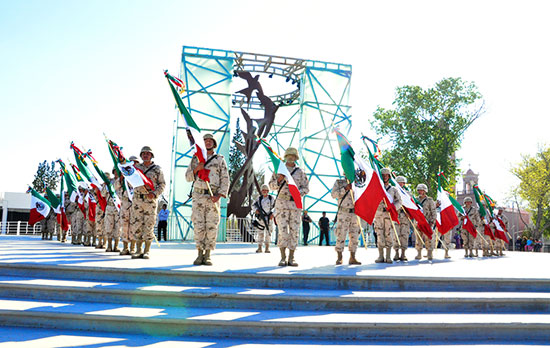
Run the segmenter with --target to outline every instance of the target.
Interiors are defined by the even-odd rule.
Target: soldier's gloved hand
[[[202,163],[198,163],[198,164],[193,171],[194,174],[197,174],[200,170],[204,169],[204,164]]]
[[[211,199],[213,203],[219,202],[217,201],[220,199],[221,195],[217,194],[213,196],[212,195]]]
[[[155,197],[156,196],[152,193],[148,193],[147,196],[149,199],[154,199]]]
[[[348,191],[351,189],[352,185],[351,184],[347,184],[345,187],[345,190]]]

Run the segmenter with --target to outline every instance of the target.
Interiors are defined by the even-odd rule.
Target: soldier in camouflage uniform
[[[105,212],[102,210],[98,198],[98,202],[96,206],[96,213],[95,217],[96,221],[96,226],[92,246],[95,246],[96,249],[104,248],[105,241],[104,238],[104,229],[103,225],[104,225]],[[104,198],[104,190],[105,184],[103,183],[99,194]],[[107,172],[103,173],[107,175]],[[96,241],[97,238],[97,243]]]
[[[205,134],[203,137],[207,153],[206,163],[199,163],[197,156],[193,156],[191,162],[186,171],[186,181],[193,182],[192,203],[192,215],[191,217],[194,229],[194,238],[198,252],[198,255],[192,264],[196,265],[212,265],[211,256],[211,250],[215,249],[220,219],[220,201],[221,197],[227,198],[229,186],[229,176],[226,162],[224,158],[221,154],[216,154],[214,150],[218,145],[212,134]],[[209,184],[198,177],[198,172],[203,169],[209,169]]]
[[[90,207],[90,203],[95,201],[97,205],[97,199],[95,198],[95,194],[92,190],[88,190],[88,193],[85,199],[85,208],[86,214],[84,226],[85,233],[84,236],[85,238],[83,242],[83,246],[91,246],[92,239],[95,234],[96,225],[95,218],[95,209]],[[93,209],[93,212],[90,210]]]
[[[354,209],[354,203],[351,191],[352,185],[345,179],[337,179],[334,184],[331,193],[331,197],[338,200],[337,222],[336,229],[336,244],[335,249],[337,253],[337,258],[336,265],[341,265],[343,261],[343,254],[346,238],[349,233],[349,242],[348,247],[350,254],[349,265],[360,265],[362,262],[357,261],[355,256],[357,249],[359,235],[361,231],[359,220]]]
[[[78,245],[83,243],[83,237],[85,233],[85,222],[87,213],[84,209],[84,213],[77,202],[77,206],[74,225],[75,227],[73,234],[73,239],[76,238],[75,243],[73,243]],[[80,196],[76,200],[81,200],[84,205],[84,199],[86,195],[87,190],[82,187],[78,188]]]
[[[54,235],[58,233],[57,215],[52,208],[47,218],[47,223],[46,221],[47,228],[46,239],[51,240],[52,240]]]
[[[151,244],[154,238],[154,228],[156,221],[156,215],[158,200],[166,185],[161,168],[152,161],[154,154],[149,146],[144,146],[139,153],[144,163],[140,163],[134,166],[143,172],[152,182],[154,186],[153,192],[145,186],[140,186],[134,189],[133,202],[131,207],[130,234],[134,234],[137,239],[136,250],[132,257],[134,259],[138,258],[149,259],[149,253]],[[142,244],[144,244],[144,249],[142,253],[141,249]]]
[[[275,199],[269,193],[269,186],[264,184],[261,188],[261,194],[254,203],[255,212],[257,219],[263,228],[257,228],[257,233],[256,240],[258,244],[258,249],[256,250],[257,254],[262,252],[262,245],[265,245],[265,252],[270,254],[269,248],[271,237],[274,227],[273,223],[274,215]]]
[[[464,197],[464,207],[463,207],[465,214],[466,214],[476,230],[478,235],[481,234],[480,229],[482,225],[480,216],[478,210],[473,207],[473,201],[471,197]],[[475,247],[475,239],[466,229],[462,228],[461,231],[461,236],[463,240],[463,246],[465,250],[465,258],[470,257],[474,257],[473,251]],[[464,226],[464,216],[460,217],[461,226]]]
[[[425,184],[417,184],[417,191],[418,195],[417,200],[428,223],[433,228],[435,224],[436,218],[436,206],[434,201],[431,197],[427,196],[428,189]],[[431,239],[422,233],[421,236],[427,250],[427,256],[428,260],[433,260],[433,244],[432,239],[434,238],[435,232]],[[415,242],[415,247],[418,253],[415,259],[420,261],[422,257],[421,253],[423,245],[420,241]]]
[[[504,251],[505,249],[506,251],[508,246],[505,241],[501,239],[497,239],[495,242],[496,246],[496,254],[499,256],[504,256],[503,250]],[[504,227],[506,231],[509,231],[509,221],[507,217],[503,214],[504,210],[504,208],[499,208],[498,211],[497,216],[504,224],[503,229]]]
[[[65,215],[67,218],[68,221],[72,212],[69,212],[68,210],[70,206],[70,200],[67,192],[65,192],[64,195],[64,209]],[[67,231],[60,228],[61,240],[62,243],[65,243],[67,238]]]
[[[76,240],[77,220],[77,211],[79,211],[80,210],[76,202],[71,202],[69,198],[67,201],[68,201],[66,212],[68,220],[69,220],[71,233],[71,244],[76,244]]]
[[[130,215],[132,202],[129,198],[129,194],[128,190],[124,190],[120,196],[121,202],[121,208],[119,214],[119,218],[121,234],[121,238],[123,243],[123,249],[120,253],[120,255],[129,255],[134,253],[134,251],[137,239],[135,235],[130,233]],[[121,176],[118,180],[120,181],[121,187],[123,187],[125,179]],[[130,160],[134,161],[135,164],[139,163],[135,156],[131,156]],[[136,158],[136,161],[132,160]],[[130,189],[129,185],[127,189]]]
[[[394,243],[395,254],[394,261],[398,261],[399,260],[403,262],[408,260],[405,255],[408,245],[409,236],[411,227],[411,221],[408,216],[404,208],[398,209],[399,226],[396,226],[398,233],[400,243]],[[403,176],[397,176],[395,180],[399,185],[403,188],[407,182],[406,178]],[[401,248],[401,255],[399,255],[399,251]]]
[[[280,248],[281,258],[279,266],[298,266],[294,259],[295,250],[297,246],[301,222],[301,211],[297,208],[285,179],[285,175],[274,173],[269,183],[270,189],[278,191],[275,208],[275,217],[278,227],[279,234],[278,239],[278,247]],[[284,158],[287,169],[295,182],[302,198],[309,192],[309,181],[303,170],[296,165],[296,161],[300,159],[296,148],[290,147],[285,152]],[[288,262],[286,258],[286,249],[289,249]]]
[[[385,262],[388,263],[392,263],[391,254],[392,247],[395,243],[399,243],[395,239],[395,235],[394,226],[392,222],[390,213],[386,206],[385,201],[381,201],[378,207],[375,215],[374,228],[377,234],[377,245],[379,253],[379,257],[374,262],[379,263]],[[393,199],[393,204],[398,212],[402,205],[400,196],[396,188],[391,185],[389,181],[390,180],[391,172],[389,168],[383,168],[381,171],[382,178],[384,182],[384,187],[389,196]],[[385,249],[386,255],[384,258],[384,250]]]
[[[106,252],[120,252],[118,245],[120,237],[119,211],[115,205],[115,203],[108,190],[107,185],[105,185],[104,191],[107,204],[105,212],[104,225],[103,225],[105,237],[107,240],[107,245]],[[108,177],[116,192],[119,196],[122,192],[122,187],[117,177],[116,171],[114,171],[115,175],[114,179],[109,176]]]

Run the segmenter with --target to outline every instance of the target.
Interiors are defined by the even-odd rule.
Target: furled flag
[[[96,221],[95,216],[96,218],[96,210],[97,202],[93,195],[89,192],[88,193],[86,197],[86,198],[88,202],[88,212],[87,217],[88,215],[88,220],[94,222]]]
[[[29,187],[26,193],[31,193],[31,207],[30,214],[28,222],[31,226],[47,217],[51,209],[51,203],[45,198],[31,187]]]
[[[495,240],[495,237],[490,226],[488,221],[486,217],[483,219],[484,227],[484,235],[485,235],[491,238],[491,240]]]
[[[300,193],[298,188],[285,163],[264,139],[259,140],[266,150],[269,155],[273,165],[275,174],[280,174],[285,176],[288,187],[292,197],[298,209],[302,210],[302,201]]]
[[[121,148],[115,143],[110,140],[107,140],[108,145],[115,157],[117,162],[116,164],[124,177],[134,188],[145,186],[154,192],[154,184],[140,169],[135,167],[132,161],[128,161],[121,152]]]
[[[342,163],[346,178],[352,182],[352,188],[354,196],[354,202],[355,214],[360,217],[368,223],[372,225],[377,208],[386,195],[379,176],[376,170],[359,156],[356,156],[354,151],[349,142],[344,135],[335,129],[341,153]]]
[[[64,174],[62,170],[61,172],[60,185],[60,212],[57,216],[57,220],[63,231],[68,231],[70,224],[66,215],[65,208],[65,203],[64,184],[65,180],[64,179]]]
[[[399,185],[396,186],[396,187],[400,195],[403,206],[412,219],[417,221],[418,230],[425,234],[430,240],[433,234],[433,230],[427,221],[423,213],[411,196],[406,190]]]
[[[509,241],[506,235],[506,229],[505,225],[502,220],[495,216],[493,222],[495,226],[495,234],[496,238],[498,238],[502,240],[508,244],[510,242]]]
[[[437,216],[436,225],[439,232],[443,235],[459,224],[459,221],[455,212],[454,206],[453,206],[448,194],[441,186],[439,179],[438,181],[438,190],[437,199],[440,203],[440,211],[437,212]]]
[[[207,158],[207,151],[200,129],[189,113],[177,91],[178,86],[183,89],[184,87],[183,81],[169,74],[166,69],[164,73],[176,102],[178,108],[182,116],[183,127],[186,129],[188,138],[191,146],[193,155],[197,156],[199,163],[205,163]],[[202,169],[197,174],[198,177],[204,181],[209,181],[209,169]]]
[[[80,173],[90,184],[95,193],[98,198],[99,203],[102,210],[105,211],[107,204],[106,198],[101,195],[101,185],[100,183],[93,173],[87,161],[86,160],[85,155],[72,141],[70,147],[73,150],[76,164],[80,171]]]
[[[474,185],[473,189],[474,195],[476,202],[478,205],[478,209],[480,217],[483,219],[484,227],[484,235],[490,236],[489,237],[493,240],[495,239],[487,218],[487,213],[481,200],[481,191],[480,191],[478,186]]]
[[[67,169],[64,163],[61,159],[60,159],[56,161],[60,164],[62,173],[64,178],[67,183],[67,190],[69,197],[72,202],[76,201],[79,195],[79,192],[76,184],[76,180],[72,175]]]
[[[467,214],[465,214],[464,217],[463,224],[462,228],[469,232],[475,239],[477,236],[477,231],[475,227]]]
[[[97,162],[93,156],[91,150],[88,150],[88,152],[84,153],[84,156],[89,159],[93,167],[106,186],[110,195],[112,198],[116,208],[120,212],[121,201],[116,192],[111,182],[107,177],[103,171],[99,168]],[[115,161],[115,167],[118,174],[119,172],[119,176],[123,176],[122,175]],[[101,198],[98,198],[101,209],[105,211],[104,207],[102,205]],[[97,194],[99,197],[103,197],[99,191]],[[125,186],[127,186],[127,182],[128,181],[124,180]],[[109,151],[111,152],[110,146]],[[105,203],[106,205],[106,198]]]

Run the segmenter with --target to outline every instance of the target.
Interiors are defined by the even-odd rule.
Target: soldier
[[[498,256],[504,256],[503,250],[507,250],[507,245],[505,241],[501,239],[498,239],[495,241],[496,245],[496,254],[498,254]],[[509,231],[509,221],[507,217],[503,214],[504,210],[504,208],[498,208],[497,218],[499,218],[504,224],[504,226],[500,226],[505,229],[506,232]]]
[[[411,223],[406,211],[405,212],[404,208],[398,210],[399,223],[399,227],[396,226],[398,233],[400,244],[401,245],[399,248],[399,243],[394,243],[395,254],[394,261],[398,261],[399,260],[403,262],[408,260],[405,255],[408,245]],[[403,188],[407,182],[407,179],[403,176],[396,176],[396,182]],[[401,256],[399,256],[399,249],[401,249]]]
[[[135,234],[137,241],[136,251],[132,256],[133,259],[140,258],[149,259],[149,254],[151,243],[154,238],[154,228],[156,221],[156,215],[158,200],[165,187],[165,181],[161,168],[152,161],[154,154],[149,146],[144,146],[139,153],[144,162],[134,166],[143,172],[152,182],[154,186],[154,190],[149,190],[145,185],[134,188],[133,202],[131,208],[131,215],[130,234]],[[144,249],[142,253],[141,249],[142,244],[144,244]]]
[[[471,197],[464,197],[464,211],[467,216],[474,226],[477,231],[478,236],[480,233],[479,228],[481,225],[481,221],[480,216],[478,210],[473,208],[473,201]],[[461,236],[463,240],[463,246],[465,250],[465,258],[470,257],[474,257],[473,249],[475,248],[475,239],[466,229],[462,228],[461,231]],[[460,217],[461,226],[464,226],[463,219],[464,221],[464,216]]]
[[[105,242],[104,223],[105,215],[105,211],[103,211],[99,203],[99,198],[96,207],[96,213],[95,217],[96,221],[96,226],[92,246],[95,246],[96,249],[100,249],[104,248]],[[104,191],[106,186],[103,182],[99,193],[102,197],[106,197]],[[104,172],[104,174],[108,174],[108,172]],[[96,241],[97,238],[97,243]]]
[[[377,234],[377,245],[379,253],[379,257],[374,261],[377,263],[392,263],[391,254],[391,248],[398,241],[394,241],[395,237],[395,233],[393,224],[390,213],[384,200],[379,205],[376,212],[374,223],[374,228]],[[383,168],[381,171],[382,178],[384,183],[384,187],[388,195],[393,198],[393,204],[398,212],[402,205],[400,196],[396,188],[391,185],[389,181],[390,180],[391,172],[389,168]],[[386,249],[386,255],[384,259],[384,249]]]
[[[121,238],[123,243],[123,249],[120,253],[120,255],[129,255],[135,252],[135,248],[137,237],[133,234],[130,233],[130,215],[132,202],[129,198],[130,193],[129,191],[131,188],[127,186],[128,189],[123,190],[122,194],[120,195],[121,203],[121,208],[119,212],[119,218],[121,234]],[[118,180],[120,183],[121,187],[124,187],[124,177],[120,176]],[[130,159],[135,158],[135,156],[131,156]]]
[[[103,224],[105,238],[107,239],[107,245],[106,252],[119,252],[118,243],[120,238],[120,234],[118,230],[120,226],[119,223],[119,213],[112,196],[109,194],[108,190],[107,185],[105,185],[104,192],[107,202],[107,206],[105,211],[104,226]],[[114,188],[117,194],[121,193],[121,188],[120,181],[116,179],[116,173],[114,180],[109,174],[107,177],[110,181]],[[117,172],[113,170],[114,174]]]
[[[205,134],[203,137],[207,153],[206,163],[199,163],[197,156],[193,156],[191,162],[186,171],[186,181],[193,182],[192,203],[192,215],[191,217],[194,228],[194,238],[198,252],[198,255],[192,264],[196,265],[213,265],[210,257],[211,250],[215,250],[216,240],[220,219],[220,201],[221,197],[227,198],[229,186],[229,176],[226,162],[223,156],[214,152],[217,143],[212,134]],[[209,187],[207,182],[198,177],[198,172],[203,169],[209,169]]]
[[[85,224],[87,213],[85,207],[84,202],[87,192],[86,188],[80,187],[78,188],[80,196],[77,198],[79,203],[76,210],[75,223],[75,227],[73,238],[77,237],[74,244],[80,245],[78,244],[83,244],[83,237],[85,233]]]
[[[337,179],[334,184],[331,193],[332,198],[337,199],[338,203],[336,233],[336,237],[337,237],[335,249],[337,253],[337,258],[336,265],[341,265],[343,261],[343,254],[346,238],[349,232],[349,242],[348,247],[350,254],[349,265],[360,265],[362,262],[357,261],[355,257],[358,243],[358,240],[361,229],[358,218],[354,210],[354,203],[351,191],[352,185],[345,179]]]
[[[270,254],[269,247],[274,226],[273,226],[275,199],[269,193],[269,186],[264,184],[261,188],[261,194],[253,205],[256,210],[255,211],[256,216],[263,228],[258,228],[257,239],[258,246],[257,253],[262,253],[262,245],[265,245],[265,252]]]
[[[431,197],[427,196],[428,189],[425,184],[417,184],[417,191],[418,195],[417,199],[422,209],[424,215],[429,225],[433,227],[435,223],[436,219],[436,206],[434,201]],[[427,250],[427,256],[428,260],[433,260],[433,248],[432,239],[430,239],[424,234],[420,234]],[[422,243],[418,240],[415,244],[415,247],[418,253],[414,260],[421,260]]]
[[[71,205],[71,203],[67,192],[65,192],[64,195],[64,210],[67,220],[69,220],[70,216],[72,214],[72,210],[71,212],[69,212],[69,208]],[[61,242],[64,243],[66,242],[67,235],[67,231],[62,228],[60,229],[61,237]]]
[[[84,201],[85,210],[84,235],[83,246],[91,246],[91,240],[95,232],[96,223],[95,222],[95,208],[90,208],[90,206],[93,201],[97,202],[95,195],[92,190],[89,189]]]
[[[301,219],[301,211],[297,207],[293,199],[283,174],[276,175],[274,173],[269,183],[270,189],[278,191],[275,207],[275,217],[278,227],[279,234],[278,239],[278,247],[280,248],[281,258],[278,266],[298,266],[294,259],[295,252],[298,241]],[[301,197],[305,196],[309,191],[309,181],[303,170],[296,165],[296,161],[300,159],[296,148],[290,147],[285,152],[284,158],[287,169],[297,185]],[[289,250],[288,263],[286,259],[286,251],[287,247]]]
[[[77,228],[77,211],[80,210],[76,202],[71,202],[69,198],[65,201],[67,202],[66,214],[70,224],[71,236],[71,244],[76,244],[76,232],[75,232]]]
[[[47,218],[47,232],[46,239],[51,240],[52,240],[54,235],[58,234],[57,214],[55,213],[53,209],[51,209],[49,214]]]

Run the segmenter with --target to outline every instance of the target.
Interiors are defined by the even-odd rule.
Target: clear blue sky
[[[369,122],[377,105],[390,107],[396,86],[415,84],[427,87],[445,77],[461,77],[477,84],[487,103],[487,112],[466,134],[459,156],[465,171],[469,166],[481,175],[480,186],[497,199],[503,200],[515,182],[508,169],[525,154],[535,153],[538,145],[547,141],[550,49],[547,44],[550,22],[546,19],[550,6],[547,1],[391,1],[379,2],[341,1],[70,1],[0,1],[0,147],[4,156],[0,179],[0,191],[25,191],[40,161],[71,158],[70,141],[91,150],[105,169],[111,166],[102,132],[124,147],[125,154],[137,154],[142,145],[152,145],[158,162],[169,173],[173,122],[176,115],[162,72],[165,68],[177,74],[183,45],[217,48],[348,63],[353,65],[352,96],[354,128],[372,135]]]

